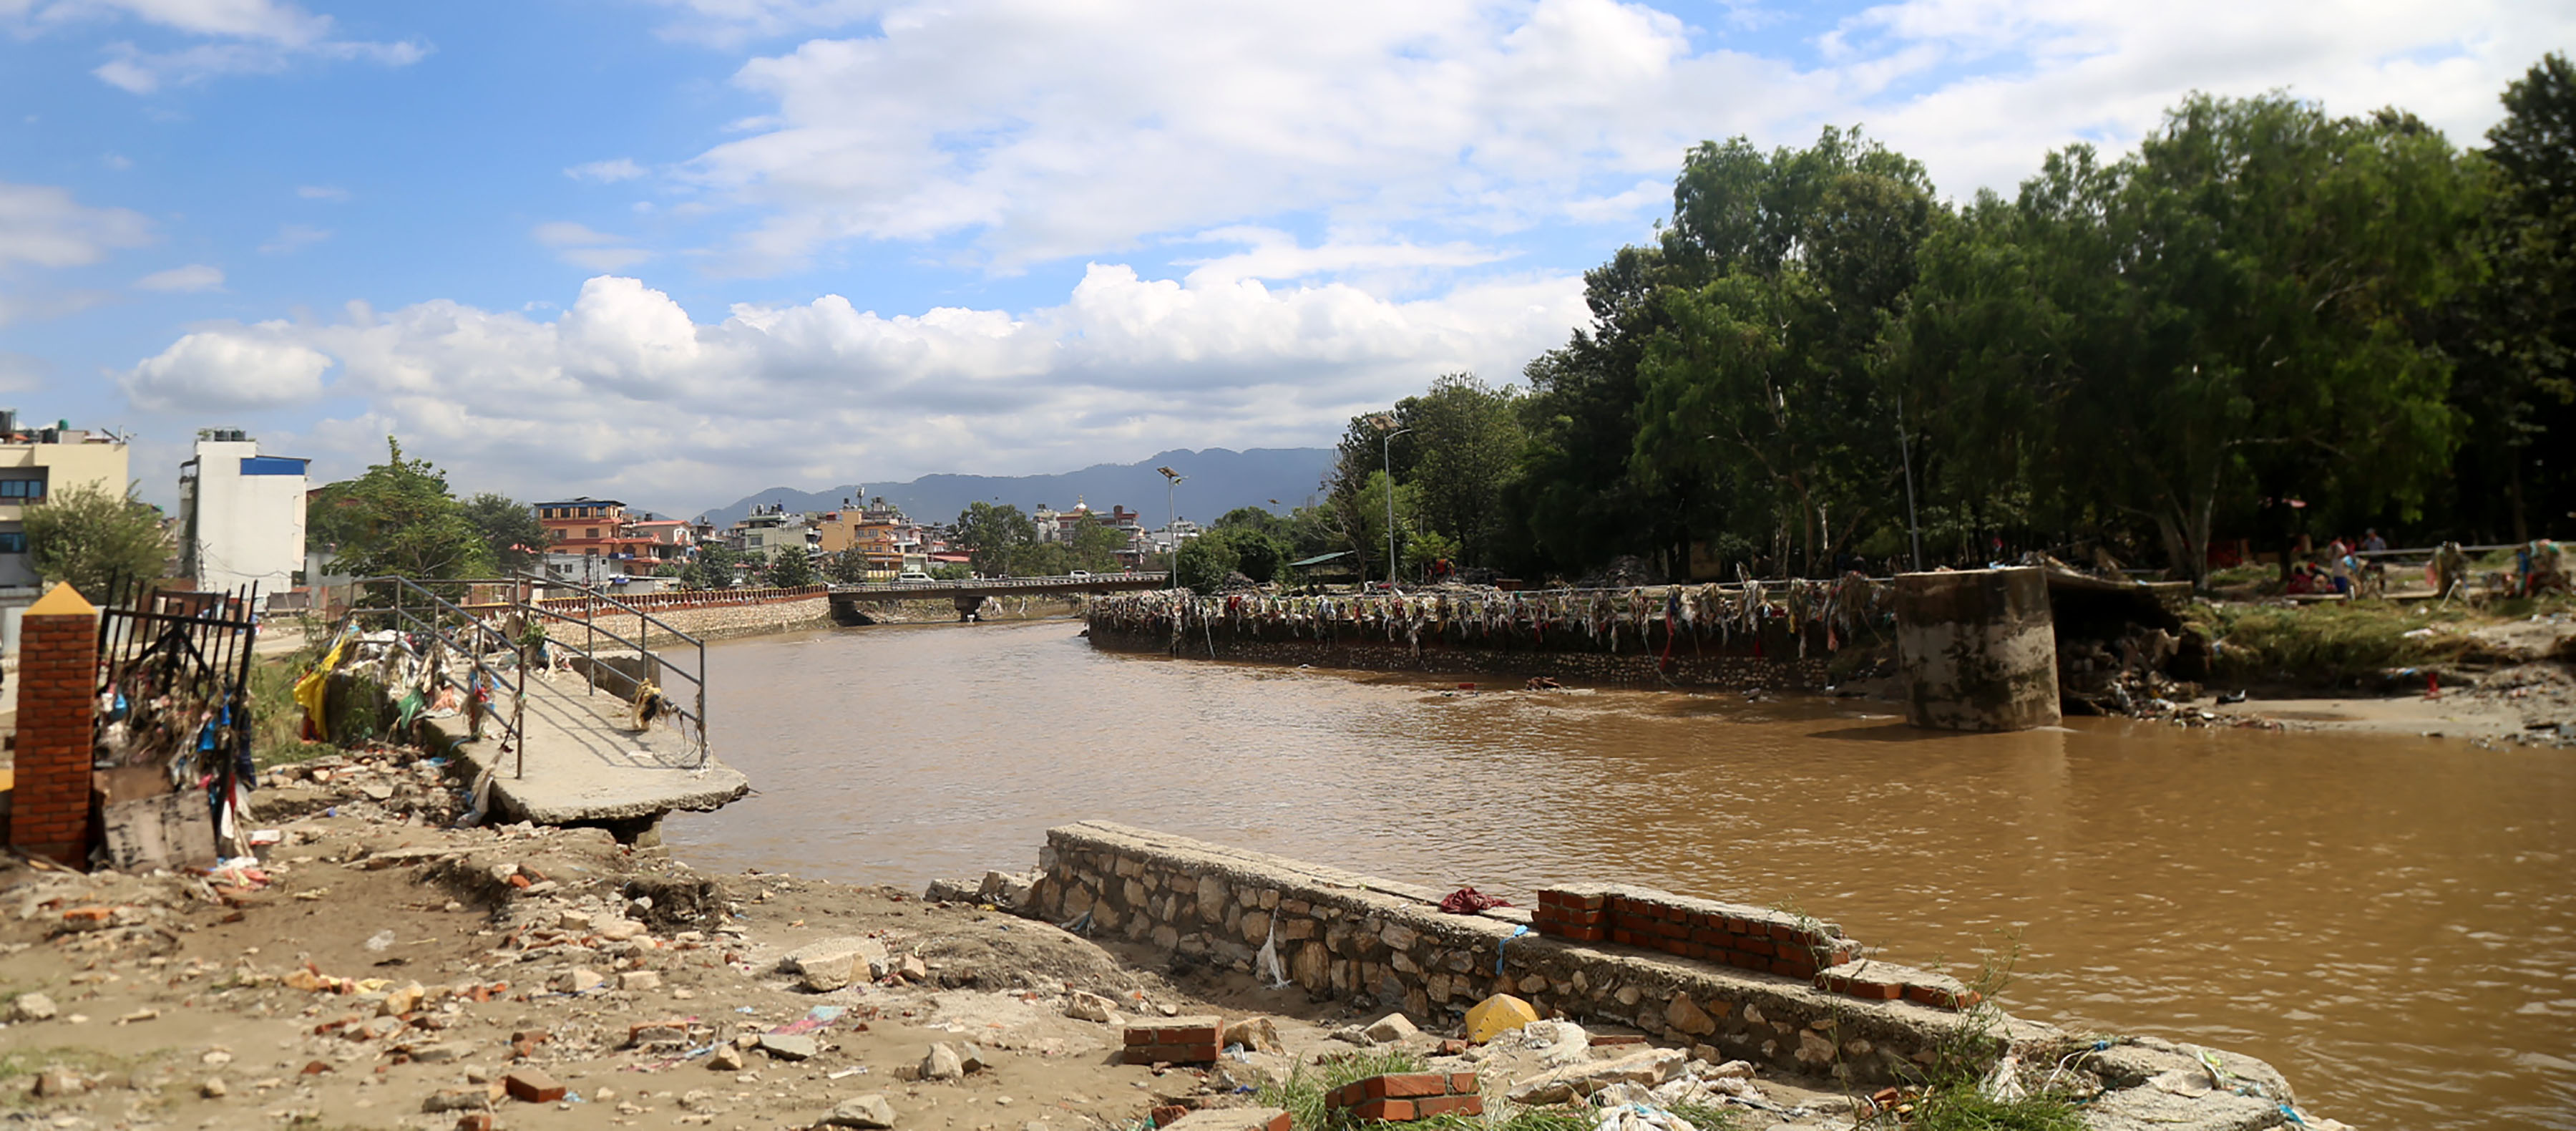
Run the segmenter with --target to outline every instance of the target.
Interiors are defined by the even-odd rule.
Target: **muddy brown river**
[[[1795,907],[1835,920],[1895,961],[1974,969],[1984,953],[2017,952],[2016,976],[2000,997],[2011,1012],[2088,1032],[2157,1034],[2249,1051],[2288,1071],[2306,1107],[2364,1128],[2576,1127],[2576,758],[2566,751],[2478,750],[2456,741],[2211,731],[2086,719],[2061,732],[1929,736],[1853,701],[1636,691],[1453,693],[1455,683],[1095,653],[1071,623],[854,629],[711,646],[712,712],[720,755],[749,774],[760,792],[716,814],[673,820],[668,838],[697,864],[905,884],[1032,866],[1047,826],[1100,817],[1437,885],[1467,884],[1517,897],[1556,880],[1627,880],[1700,896]]]

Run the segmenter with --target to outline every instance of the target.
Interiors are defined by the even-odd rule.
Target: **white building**
[[[306,565],[307,459],[260,454],[257,442],[237,429],[200,429],[192,458],[182,465],[179,482],[181,574],[193,578],[199,591],[228,591],[256,584],[263,597],[293,589]]]

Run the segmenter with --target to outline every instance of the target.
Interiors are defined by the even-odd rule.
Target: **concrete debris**
[[[1676,1077],[1686,1059],[1686,1054],[1674,1049],[1654,1049],[1611,1060],[1566,1066],[1514,1083],[1506,1095],[1512,1102],[1523,1104],[1557,1103],[1593,1094],[1614,1083],[1631,1083],[1651,1087]]]
[[[919,1067],[919,1078],[928,1081],[954,1080],[963,1077],[967,1071],[958,1050],[943,1042],[931,1044]]]
[[[1372,1042],[1383,1044],[1399,1043],[1420,1036],[1420,1030],[1410,1018],[1399,1012],[1390,1014],[1367,1026],[1363,1031]]]
[[[881,1131],[895,1126],[896,1114],[892,1106],[882,1094],[870,1093],[844,1100],[837,1104],[817,1124],[824,1127],[863,1129],[861,1131]]]
[[[12,1018],[19,1022],[32,1022],[50,1020],[57,1016],[57,1008],[53,1000],[43,993],[31,992],[19,996],[13,1005]]]
[[[722,1072],[740,1072],[744,1067],[745,1063],[741,1050],[730,1044],[720,1044],[715,1047],[710,1055],[707,1066],[710,1070]]]
[[[886,976],[893,966],[888,949],[881,940],[862,937],[834,937],[807,944],[786,956],[780,963],[781,971],[799,976],[802,987],[811,992],[828,992],[840,989],[856,981],[874,981]]]
[[[1109,1024],[1119,1024],[1119,1016],[1115,1004],[1109,999],[1100,995],[1082,991],[1073,991],[1067,995],[1064,1015],[1073,1019]]]
[[[813,1037],[799,1034],[766,1033],[759,1035],[757,1048],[773,1059],[791,1061],[801,1061],[811,1059],[819,1053],[819,1044]]]

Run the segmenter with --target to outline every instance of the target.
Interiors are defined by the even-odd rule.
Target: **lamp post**
[[[1176,485],[1188,478],[1170,467],[1164,465],[1156,470],[1167,479],[1167,526],[1166,531],[1171,547],[1172,563],[1175,568],[1177,564],[1178,536],[1177,532]]]
[[[1410,427],[1385,432],[1382,436],[1382,466],[1388,480],[1387,501],[1387,517],[1389,552],[1389,591],[1394,592],[1397,578],[1397,560],[1394,497],[1395,484],[1392,477],[1391,462],[1391,441],[1395,436],[1411,432]]]

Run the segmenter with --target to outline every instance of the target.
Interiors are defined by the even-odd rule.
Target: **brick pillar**
[[[9,832],[11,849],[76,867],[86,866],[89,845],[97,662],[96,609],[70,586],[58,584],[25,612],[22,623],[14,793]]]

